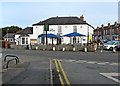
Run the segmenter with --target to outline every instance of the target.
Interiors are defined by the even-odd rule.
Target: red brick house
[[[104,26],[102,23],[101,27],[97,27],[94,31],[94,40],[97,40],[95,41],[100,40],[120,40],[120,23],[115,22],[113,25],[110,25],[110,23],[108,23],[108,26]]]

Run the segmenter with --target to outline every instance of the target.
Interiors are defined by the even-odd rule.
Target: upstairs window
[[[107,31],[106,29],[106,33],[107,35]]]
[[[106,34],[104,29],[104,36]]]
[[[98,30],[98,34],[99,36],[99,32]]]
[[[58,26],[58,33],[62,33],[62,27],[60,26]]]
[[[114,29],[112,29],[112,34],[114,34]]]
[[[117,28],[117,34],[119,34],[119,28]]]
[[[73,26],[73,32],[77,32],[77,26]]]

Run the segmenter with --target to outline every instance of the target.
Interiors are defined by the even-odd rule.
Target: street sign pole
[[[48,44],[47,35],[47,31],[49,31],[49,26],[50,25],[46,24],[44,26],[44,31],[46,31],[46,46]]]
[[[47,38],[47,29],[46,32],[46,45],[48,44],[47,41],[48,43]]]

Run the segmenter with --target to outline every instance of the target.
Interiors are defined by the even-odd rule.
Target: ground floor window
[[[76,43],[76,37],[73,37],[73,43]]]
[[[43,37],[41,37],[41,43],[44,44],[45,44],[45,38]]]
[[[26,44],[28,44],[28,38],[26,38]]]
[[[22,44],[25,44],[25,38],[22,38]]]

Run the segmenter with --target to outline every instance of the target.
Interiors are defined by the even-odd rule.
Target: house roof
[[[14,38],[15,33],[8,33],[2,38]]]
[[[118,23],[117,26],[113,25],[110,25],[110,27],[106,26],[103,27],[104,30],[111,29],[111,28],[114,29],[120,27],[120,23]],[[100,29],[96,29],[93,31],[97,31],[100,30],[98,31],[102,30],[102,27],[98,28]]]
[[[33,34],[33,27],[27,27],[15,33],[18,34],[24,35]]]
[[[87,24],[92,27],[94,28],[94,27],[84,21],[83,22],[80,18],[76,17],[52,17],[50,18],[49,18],[43,21],[41,21],[35,24],[33,24],[33,26],[38,25],[46,25],[44,24],[53,25],[66,25],[79,24]]]

